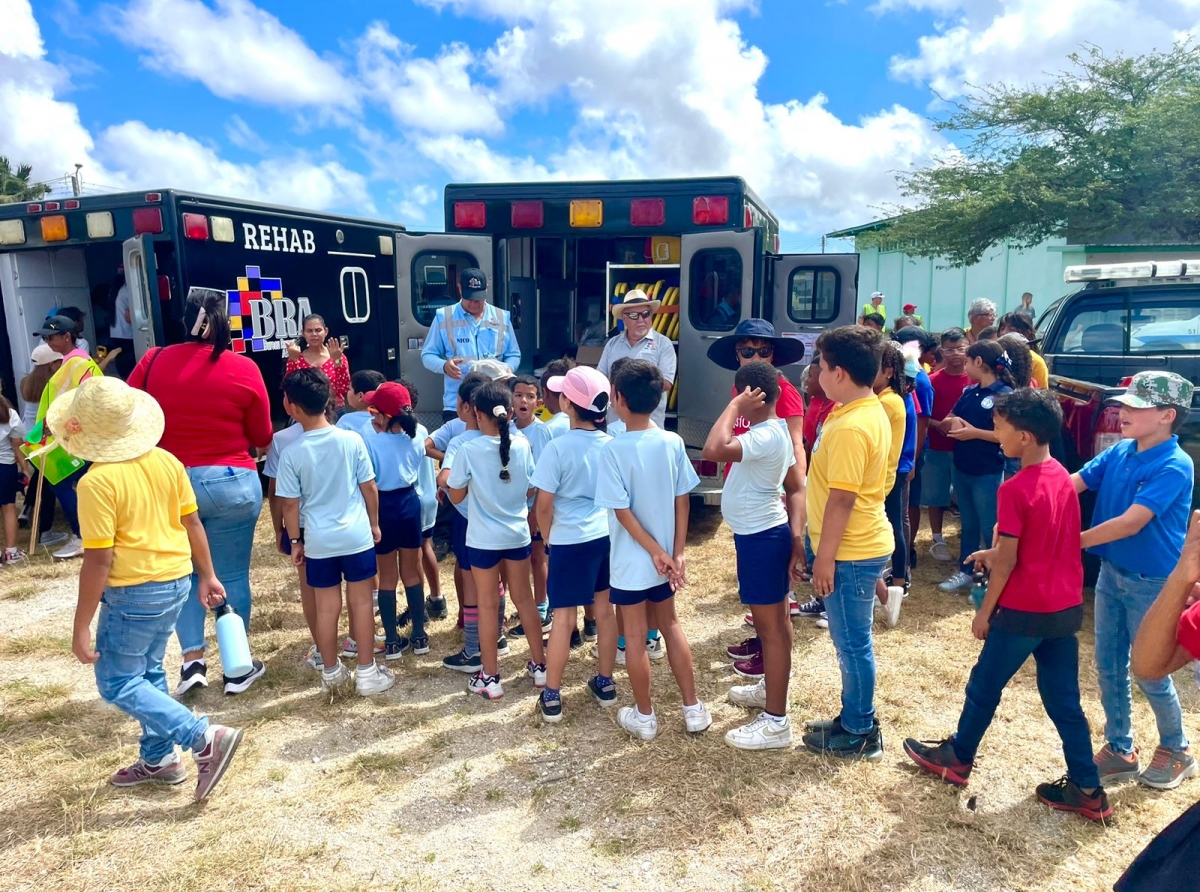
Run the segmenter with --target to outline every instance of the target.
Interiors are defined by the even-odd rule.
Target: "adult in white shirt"
[[[653,330],[652,319],[662,303],[658,300],[651,300],[641,289],[633,289],[626,294],[622,303],[614,306],[613,314],[625,324],[624,331],[606,342],[596,369],[608,378],[613,363],[622,358],[644,359],[657,366],[663,378],[663,392],[659,405],[651,415],[652,424],[664,429],[668,395],[677,374],[677,358],[672,342],[664,335]]]

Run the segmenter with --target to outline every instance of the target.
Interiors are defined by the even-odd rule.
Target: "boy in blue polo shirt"
[[[1096,491],[1093,526],[1082,534],[1082,545],[1102,560],[1095,592],[1095,651],[1102,705],[1106,714],[1105,745],[1095,757],[1103,783],[1136,779],[1157,789],[1172,789],[1198,772],[1197,762],[1188,751],[1179,700],[1170,676],[1157,680],[1136,680],[1154,711],[1160,741],[1149,767],[1139,772],[1138,750],[1132,740],[1130,665],[1131,646],[1142,621],[1179,558],[1186,533],[1194,478],[1193,460],[1179,447],[1176,432],[1186,419],[1192,402],[1193,384],[1174,372],[1142,372],[1133,377],[1125,393],[1109,401],[1109,405],[1119,405],[1122,440],[1105,451],[1072,477],[1077,492]]]
[[[601,453],[595,504],[610,509],[610,601],[620,609],[627,638],[627,671],[636,706],[620,708],[617,722],[632,735],[646,741],[656,738],[658,727],[651,699],[650,663],[646,648],[647,629],[656,626],[667,641],[669,658],[681,694],[686,730],[693,734],[709,728],[713,718],[696,695],[692,656],[674,607],[674,591],[686,584],[683,553],[686,540],[690,490],[699,482],[679,435],[656,428],[650,420],[662,397],[663,377],[657,366],[647,360],[630,360],[616,375],[613,384],[615,410],[626,426],[626,433],[606,443]]]

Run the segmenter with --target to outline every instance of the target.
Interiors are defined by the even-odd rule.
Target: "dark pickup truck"
[[[1064,409],[1064,456],[1069,470],[1074,471],[1121,438],[1116,408],[1105,408],[1104,401],[1119,392],[1127,378],[1143,370],[1173,371],[1200,385],[1200,259],[1190,261],[1148,262],[1070,267],[1066,272],[1066,281],[1084,283],[1082,289],[1066,295],[1050,306],[1037,322],[1041,351],[1049,368],[1051,388],[1059,397]],[[1194,401],[1190,416],[1180,432],[1180,443],[1200,468],[1200,409]],[[1200,507],[1200,488],[1193,487],[1193,505]],[[1082,504],[1086,516],[1090,516],[1091,504],[1087,498]]]

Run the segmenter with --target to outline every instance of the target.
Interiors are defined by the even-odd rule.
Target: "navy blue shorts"
[[[487,570],[494,568],[502,561],[520,561],[528,559],[531,554],[531,543],[520,547],[505,549],[480,549],[468,546],[466,548],[471,569],[475,568]]]
[[[454,508],[451,526],[451,550],[455,557],[458,568],[467,571],[471,570],[471,564],[465,540],[468,524],[467,517]]]
[[[791,591],[789,567],[793,544],[791,530],[786,522],[775,527],[758,533],[746,535],[734,534],[739,596],[742,604],[763,606],[777,604],[783,601]]]
[[[379,524],[381,532],[381,539],[375,546],[375,554],[384,555],[389,554],[399,549],[417,549],[421,547],[421,509],[420,500],[414,486],[401,489],[386,491],[379,491]]]
[[[615,588],[610,588],[610,601],[613,605],[622,606],[634,606],[648,601],[652,603],[663,603],[674,596],[674,592],[671,588],[669,582],[665,582],[651,588],[642,590],[627,590]]]
[[[19,486],[19,473],[17,465],[13,464],[0,464],[0,505],[15,504],[16,496]]]
[[[422,530],[421,535],[422,540],[428,540],[433,538],[434,528],[430,526],[430,528]]]
[[[548,597],[550,609],[573,608],[593,604],[595,593],[609,589],[609,561],[610,539],[606,536],[587,542],[554,546],[549,562],[548,585]]]
[[[908,506],[911,508],[916,507],[920,507],[922,474],[925,460],[925,450],[922,451],[915,464],[915,472],[912,479],[909,484],[909,493]]]
[[[372,579],[377,571],[375,552],[373,547],[357,554],[325,558],[306,558],[305,562],[307,581],[313,589],[332,588],[340,588],[343,578],[348,584]]]
[[[280,551],[284,554],[290,556],[292,551],[291,541],[287,533],[286,529],[281,530],[279,543]],[[304,532],[302,528],[300,531],[300,537],[303,541],[304,536]]]

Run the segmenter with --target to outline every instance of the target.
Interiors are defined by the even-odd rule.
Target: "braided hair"
[[[902,400],[907,397],[908,387],[905,371],[905,359],[902,348],[897,342],[889,340],[883,342],[881,356],[881,371],[891,371],[891,377],[888,384]]]
[[[475,391],[472,400],[472,404],[476,411],[485,416],[494,420],[497,425],[500,442],[499,448],[501,465],[500,479],[505,482],[511,481],[511,475],[508,469],[511,452],[511,435],[509,424],[512,414],[512,402],[511,393],[505,385],[499,382],[487,382]]]
[[[1032,351],[1025,339],[1019,333],[1011,332],[999,338],[997,342],[1003,346],[1010,362],[1010,370],[1016,383],[1015,389],[1029,387],[1033,377],[1033,370]]]
[[[1005,345],[997,341],[977,341],[968,348],[967,353],[968,359],[980,358],[990,368],[1000,381],[1015,390],[1018,386],[1012,371],[1012,361],[1010,355],[1006,352]]]

